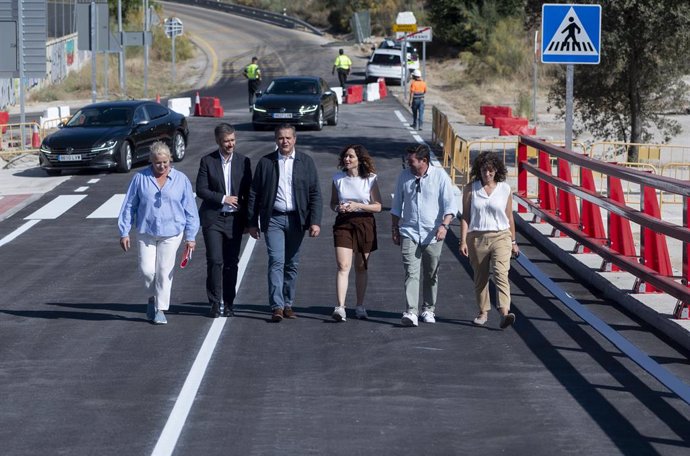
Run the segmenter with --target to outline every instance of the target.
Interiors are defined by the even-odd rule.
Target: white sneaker
[[[355,312],[356,316],[356,318],[361,319],[368,319],[368,315],[366,310],[364,306],[356,306]]]
[[[402,317],[401,322],[403,326],[408,326],[417,327],[418,325],[418,319],[417,315],[409,312],[404,312]]]
[[[163,325],[167,324],[167,320],[162,310],[157,310],[155,314],[155,316],[153,320],[153,323],[157,325]]]
[[[434,312],[427,310],[426,310],[421,314],[421,318],[423,322],[428,323],[436,323],[435,316]]]
[[[333,313],[332,312],[332,317],[335,321],[342,322],[346,321],[346,312],[344,307],[339,307],[338,305],[336,308],[335,306]]]

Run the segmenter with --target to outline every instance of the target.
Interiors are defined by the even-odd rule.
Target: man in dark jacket
[[[206,247],[207,269],[206,289],[209,302],[211,306],[210,315],[214,319],[220,316],[220,306],[221,296],[224,303],[223,316],[228,317],[233,315],[233,307],[238,271],[238,266],[242,237],[247,225],[248,200],[252,177],[249,158],[235,152],[236,137],[234,127],[226,123],[221,123],[215,129],[215,138],[219,148],[201,159],[196,185],[197,196],[203,200],[199,211],[203,235]]]
[[[268,271],[268,281],[269,301],[272,312],[272,321],[279,322],[286,318],[297,318],[292,308],[294,301],[300,248],[306,229],[311,237],[319,236],[322,211],[322,200],[316,167],[311,157],[295,150],[296,134],[294,126],[284,124],[277,127],[275,131],[276,150],[260,159],[256,167],[249,197],[249,234],[257,240],[260,236],[260,231],[264,232],[269,260]]]

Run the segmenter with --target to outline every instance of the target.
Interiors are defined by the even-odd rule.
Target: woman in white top
[[[363,303],[368,281],[367,270],[369,254],[377,249],[376,223],[373,214],[382,211],[381,198],[373,162],[367,150],[361,145],[347,145],[340,154],[338,166],[341,170],[333,176],[330,208],[337,213],[333,229],[337,266],[336,290],[337,304],[332,315],[334,321],[346,321],[345,303],[349,274],[354,256],[357,307],[355,314],[358,319],[367,319],[367,313]]]
[[[501,315],[500,328],[506,328],[514,323],[515,315],[510,312],[510,285],[508,277],[511,255],[519,256],[519,249],[516,242],[512,205],[512,194],[510,185],[505,182],[507,171],[503,162],[495,152],[482,152],[475,158],[470,174],[470,181],[463,189],[463,208],[461,222],[460,251],[464,256],[468,256],[474,272],[475,295],[480,312],[473,321],[477,325],[484,325],[488,318],[488,312],[491,308],[488,285],[490,271],[492,266],[498,301],[498,308]]]

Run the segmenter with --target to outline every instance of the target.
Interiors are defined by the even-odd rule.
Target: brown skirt
[[[333,228],[334,242],[335,247],[343,247],[352,249],[355,252],[363,254],[372,252],[377,250],[377,244],[376,223],[373,214],[369,213],[346,213],[337,215]]]

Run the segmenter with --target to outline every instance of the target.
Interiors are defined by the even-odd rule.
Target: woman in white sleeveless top
[[[460,253],[468,257],[474,272],[475,295],[480,312],[473,321],[476,325],[485,325],[491,305],[488,286],[489,276],[492,267],[497,294],[499,311],[501,315],[500,328],[506,328],[514,323],[515,315],[510,312],[510,285],[508,277],[511,255],[519,255],[519,249],[516,242],[512,205],[512,194],[510,185],[505,182],[507,171],[503,162],[495,152],[482,152],[475,158],[470,174],[470,181],[463,189],[463,209],[461,222]]]
[[[373,214],[381,211],[381,198],[373,161],[363,145],[349,145],[340,153],[339,164],[340,171],[335,174],[333,178],[330,206],[332,210],[338,213],[333,227],[334,241],[338,271],[336,281],[337,304],[332,315],[334,321],[346,321],[345,302],[348,285],[349,274],[354,258],[357,307],[355,313],[358,319],[367,319],[367,313],[363,303],[368,281],[367,269],[369,254],[377,249],[376,223]]]

